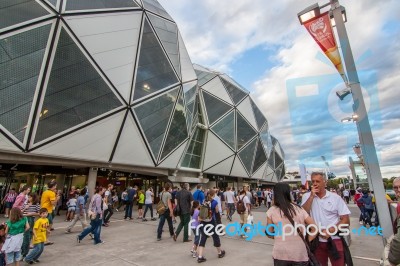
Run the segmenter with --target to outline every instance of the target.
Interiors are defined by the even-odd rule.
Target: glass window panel
[[[58,0],[46,0],[49,1],[55,8],[57,5]]]
[[[152,12],[157,14],[170,20],[172,20],[172,19],[168,13],[165,10],[158,2],[157,0],[143,0],[144,8]]]
[[[280,167],[276,169],[275,174],[277,179],[280,180],[281,178],[282,171],[282,167]]]
[[[240,150],[239,155],[244,165],[248,172],[249,173],[251,174],[252,165],[253,161],[255,147],[257,142],[256,143],[256,139],[255,138],[252,142],[241,151]]]
[[[98,116],[108,112],[122,105],[121,103],[112,91],[75,43],[64,29],[62,29],[58,43],[42,108],[35,140],[37,142],[87,121]]]
[[[138,5],[132,0],[111,0],[113,1],[107,0],[67,0],[66,9],[67,10],[77,10],[98,9],[104,9],[117,8],[121,8],[138,7]]]
[[[275,155],[274,157],[275,152],[271,152],[271,153],[268,159],[268,165],[273,169],[275,169],[275,164],[274,159]]]
[[[0,0],[0,30],[7,27],[32,20],[43,16],[50,15],[41,5],[37,3],[33,0]]]
[[[203,85],[215,77],[216,77],[216,75],[212,73],[205,72],[198,70],[195,69],[195,72],[198,78],[198,82],[199,86],[201,86]]]
[[[263,148],[262,145],[261,141],[258,138],[258,143],[256,152],[254,162],[253,169],[252,173],[255,173],[263,163],[267,160],[267,156],[266,156]]]
[[[264,116],[261,112],[260,110],[256,105],[250,97],[250,99],[251,105],[254,113],[258,128],[259,130],[263,126],[266,121],[265,117]]]
[[[274,151],[275,155],[275,166],[276,168],[281,165],[281,164],[283,161],[281,157],[275,152]]]
[[[270,154],[273,147],[271,137],[268,128],[268,126],[264,126],[264,127],[260,134],[261,138],[262,141],[267,152],[267,157]]]
[[[188,90],[184,93],[185,97],[185,101],[187,106],[189,110],[193,113],[194,101],[196,98],[196,86],[198,85],[194,85],[193,87]]]
[[[180,67],[178,53],[179,53],[178,46],[178,41],[177,28],[176,24],[174,24],[158,17],[151,14],[148,14],[151,22],[155,30],[163,45],[166,50],[169,57],[177,73],[180,75]]]
[[[207,93],[203,91],[203,96],[206,108],[208,119],[210,124],[214,123],[215,121],[221,117],[231,109],[231,106],[221,101]]]
[[[189,147],[180,166],[194,169],[200,169],[201,159],[204,140],[205,135],[205,131],[199,128],[196,128],[195,132],[192,137],[190,141]]]
[[[234,112],[232,112],[229,114],[216,124],[212,127],[212,130],[223,140],[233,149],[235,149],[234,134]]]
[[[188,130],[191,131],[192,124],[193,120],[193,116],[186,108],[186,116],[187,120]]]
[[[246,144],[250,139],[256,135],[256,133],[253,128],[249,125],[241,115],[237,112],[237,148],[238,150]]]
[[[134,110],[138,118],[140,124],[144,132],[146,138],[153,152],[155,158],[157,158],[160,150],[163,138],[167,129],[169,119],[179,92],[179,88],[176,88],[151,100],[133,109]]]
[[[185,115],[185,108],[183,100],[182,93],[181,94],[178,101],[175,107],[175,111],[172,120],[166,140],[164,146],[161,158],[163,158],[167,155],[174,149],[180,145],[188,136],[186,120]]]
[[[51,25],[46,25],[5,38],[0,40],[0,70],[0,123],[10,132],[22,142],[28,121],[31,107],[47,43],[51,27]]]
[[[235,104],[239,103],[247,94],[240,89],[224,79],[225,78],[221,78],[221,80],[223,83],[226,89],[230,95],[232,99]]]
[[[134,100],[136,100],[146,96],[152,93],[163,89],[178,82],[178,80],[169,62],[158,41],[147,20],[145,20],[139,58],[139,62],[136,77],[136,81],[134,93]]]

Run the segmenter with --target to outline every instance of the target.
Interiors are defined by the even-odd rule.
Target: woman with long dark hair
[[[308,265],[309,260],[306,247],[303,241],[297,232],[296,227],[300,228],[301,233],[305,236],[305,227],[306,229],[308,224],[310,233],[309,237],[309,241],[316,237],[316,232],[317,228],[314,221],[304,209],[292,203],[290,193],[290,188],[288,184],[279,183],[274,186],[273,193],[273,205],[267,212],[267,225],[270,225],[267,232],[268,236],[275,239],[275,241],[272,255],[273,257],[275,266],[302,266]],[[274,228],[278,228],[278,224],[282,224],[282,232],[274,232]],[[295,227],[290,226],[293,224],[290,220],[294,222]]]

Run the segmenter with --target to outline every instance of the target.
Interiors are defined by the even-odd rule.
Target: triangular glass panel
[[[40,72],[51,28],[51,24],[43,26],[19,33],[15,35],[0,39],[0,124],[16,137],[19,141],[23,142],[30,114],[33,99],[37,85]]]
[[[275,152],[271,152],[271,153],[268,159],[268,165],[273,169],[275,169],[275,161],[274,156],[275,158]]]
[[[256,145],[257,143],[255,138],[254,140],[241,151],[239,152],[239,156],[243,163],[248,173],[251,174],[252,166],[253,165],[254,153]]]
[[[178,31],[179,49],[179,55],[181,72],[182,82],[196,80],[197,78],[196,74],[193,68],[193,64],[192,63],[189,55],[180,33]]]
[[[190,141],[190,143],[183,160],[182,161],[181,166],[183,167],[196,169],[200,169],[200,167],[202,159],[204,138],[205,138],[205,130],[198,128],[196,128],[195,132],[192,137]]]
[[[281,164],[283,161],[281,157],[275,152],[275,168],[278,168]]]
[[[200,87],[212,79],[216,77],[216,75],[212,73],[200,71],[200,70],[195,69],[195,72],[198,78],[198,83]]]
[[[274,147],[278,142],[277,139],[273,136],[271,134],[271,140]]]
[[[232,108],[231,106],[221,101],[207,93],[207,92],[203,91],[203,96],[206,109],[209,123],[210,125],[212,124],[226,113]]]
[[[236,104],[240,102],[245,96],[246,98],[247,93],[246,93],[234,85],[223,78],[221,78],[221,80],[232,99],[232,101]]]
[[[138,7],[138,5],[132,0],[112,0],[114,1],[106,0],[67,0],[66,5],[66,11],[77,10],[81,10],[102,9],[106,9],[127,8],[131,8]]]
[[[265,154],[264,150],[262,146],[263,146],[260,140],[258,139],[257,138],[257,143],[258,143],[256,152],[254,162],[252,173],[256,172],[260,166],[264,164],[267,159],[267,157]]]
[[[32,20],[45,16],[52,15],[48,11],[34,0],[1,0],[0,5],[0,33],[4,29],[12,26],[17,24],[26,23]]]
[[[136,80],[133,99],[136,100],[152,94],[178,82],[176,75],[157,39],[146,18],[144,25],[140,49],[139,61],[137,69]]]
[[[251,104],[254,114],[257,124],[259,131],[263,125],[266,121],[265,117],[264,116],[251,98],[250,99]]]
[[[38,128],[36,133],[35,142],[38,142],[66,130],[106,113],[122,105],[111,89],[66,31],[62,28],[58,42],[54,59],[39,120]]]
[[[184,95],[185,99],[186,106],[193,115],[194,111],[195,110],[193,110],[196,97],[197,83],[198,82],[191,82],[193,83],[189,83],[183,84]]]
[[[275,175],[278,181],[281,179],[282,169],[282,167],[280,167],[275,170]]]
[[[149,13],[148,16],[157,34],[169,57],[175,69],[179,76],[181,76],[180,66],[179,61],[179,57],[178,52],[179,54],[177,28],[176,24],[170,22],[166,20],[156,16]]]
[[[237,131],[237,139],[236,137],[237,144],[237,148],[238,150],[244,146],[247,142],[257,134],[254,130],[241,115],[237,112],[237,122],[236,124],[237,128],[236,133]]]
[[[57,8],[57,4],[59,0],[45,0],[50,3],[53,7],[54,8],[56,9]]]
[[[165,10],[159,3],[157,0],[143,0],[143,2],[144,8],[148,10],[161,16],[170,20],[173,20],[170,16]]]
[[[153,99],[139,106],[134,108],[139,123],[149,144],[154,156],[155,160],[157,159],[168,124],[172,112],[179,92],[179,87],[176,88]]]
[[[224,141],[234,150],[235,150],[234,131],[234,113],[233,111],[230,113],[213,126],[211,129]]]
[[[185,115],[185,108],[183,100],[182,93],[181,93],[178,99],[178,101],[175,107],[175,112],[174,112],[167,136],[163,149],[161,156],[161,160],[173,150],[179,146],[183,141],[187,139],[188,135],[186,120]]]
[[[193,120],[193,116],[187,108],[186,109],[186,116],[188,128],[189,134],[190,134],[191,129]]]
[[[263,128],[260,134],[262,142],[263,142],[265,149],[267,153],[267,156],[269,156],[273,148],[271,137],[269,132],[267,124],[263,127]]]

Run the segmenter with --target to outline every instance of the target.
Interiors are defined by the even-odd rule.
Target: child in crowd
[[[200,233],[198,234],[196,234],[196,229],[197,227],[200,223],[198,217],[199,219],[200,206],[199,201],[194,201],[193,204],[191,212],[192,220],[193,221],[194,220],[191,225],[191,228],[195,236],[194,239],[193,246],[191,252],[193,256],[193,258],[196,258],[197,256],[197,249],[199,242],[200,237]]]
[[[7,236],[5,243],[3,245],[1,250],[5,252],[6,256],[6,264],[10,265],[14,264],[15,266],[19,266],[22,258],[21,252],[21,248],[23,240],[23,236],[25,231],[29,230],[29,224],[26,217],[23,217],[22,211],[18,208],[12,208],[10,212],[10,217],[8,221],[7,219],[5,233]]]
[[[67,203],[68,209],[67,216],[65,221],[69,222],[72,221],[76,210],[77,200],[77,194],[73,194],[70,199],[69,199]]]
[[[34,246],[25,259],[26,263],[30,264],[37,263],[40,261],[38,260],[44,249],[44,243],[46,240],[46,232],[50,234],[50,231],[49,222],[47,218],[48,212],[46,208],[42,208],[39,212],[40,218],[36,221],[34,225],[33,232],[34,236],[33,241]]]
[[[5,226],[6,228],[5,224],[0,224],[0,250],[1,250],[3,245],[5,241]],[[6,264],[5,258],[5,254],[2,252],[0,252],[0,266],[5,266]]]

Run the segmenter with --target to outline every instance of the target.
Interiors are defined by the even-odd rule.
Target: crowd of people
[[[66,199],[66,221],[70,222],[65,232],[70,234],[79,220],[83,230],[75,237],[78,244],[87,236],[91,236],[95,245],[106,243],[101,239],[101,228],[110,226],[110,220],[115,211],[124,211],[124,220],[133,220],[134,201],[137,206],[137,219],[146,222],[148,212],[150,220],[155,221],[159,218],[156,237],[161,242],[165,221],[168,225],[168,233],[173,241],[191,242],[191,255],[200,263],[207,261],[205,251],[207,239],[211,236],[218,258],[223,258],[227,253],[222,247],[220,235],[215,233],[216,226],[226,221],[237,220],[241,226],[248,223],[253,211],[261,206],[266,206],[267,236],[274,239],[273,255],[274,265],[306,265],[313,259],[322,265],[339,265],[352,265],[351,256],[346,241],[334,230],[342,225],[349,226],[350,209],[346,205],[352,200],[361,209],[360,224],[372,226],[372,218],[374,211],[374,195],[369,191],[358,188],[353,196],[347,189],[339,191],[326,189],[327,181],[322,173],[311,174],[312,186],[308,191],[304,186],[297,189],[290,189],[289,185],[282,183],[276,184],[273,189],[269,188],[263,189],[258,188],[251,190],[247,185],[238,191],[229,186],[225,189],[216,188],[204,189],[200,183],[192,192],[188,183],[183,184],[181,190],[166,183],[162,191],[157,196],[151,187],[144,191],[135,186],[126,188],[119,196],[113,185],[109,184],[107,188],[97,187],[91,197],[87,188],[80,189],[72,187]],[[37,263],[46,245],[54,244],[49,239],[52,228],[54,216],[59,214],[62,196],[54,180],[47,184],[48,189],[40,195],[31,192],[30,186],[23,186],[18,194],[13,188],[7,193],[3,200],[7,222],[0,225],[0,243],[2,252],[0,256],[0,265],[18,265],[22,259],[29,264]],[[312,227],[311,233],[319,229],[319,234],[305,234],[304,230],[299,229],[298,234],[283,237],[272,230],[268,225],[294,225],[294,223]],[[392,261],[400,260],[400,252],[397,247],[390,251]],[[396,179],[394,183],[396,191],[400,196],[400,179]],[[397,234],[394,243],[400,243],[400,235]],[[159,203],[155,204],[155,196],[159,197]],[[247,229],[239,233],[244,237]],[[374,225],[379,222],[376,215]],[[188,238],[192,230],[193,239]],[[392,200],[388,196],[388,203]]]

